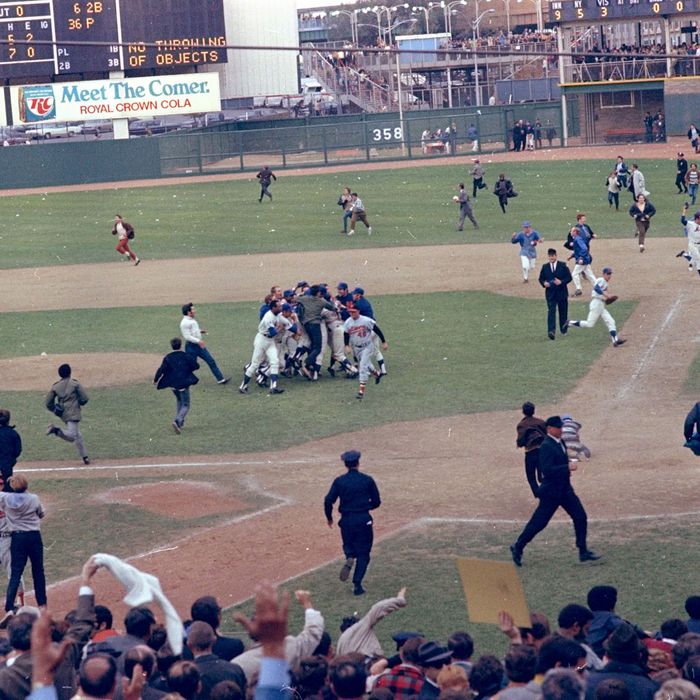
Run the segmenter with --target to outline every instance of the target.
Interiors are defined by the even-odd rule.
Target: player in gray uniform
[[[370,374],[374,376],[376,385],[381,381],[382,375],[372,364],[372,358],[375,353],[375,347],[372,338],[373,331],[381,340],[386,347],[386,342],[383,334],[373,319],[361,315],[357,307],[353,307],[349,310],[350,316],[344,323],[343,328],[346,345],[350,347],[359,364],[359,387],[357,398],[362,399],[365,393],[366,384]]]
[[[595,283],[592,290],[592,297],[589,307],[589,314],[586,320],[579,320],[569,321],[567,325],[576,327],[591,328],[596,324],[598,318],[602,317],[609,331],[612,343],[614,347],[618,347],[626,342],[626,340],[620,339],[617,333],[615,320],[606,308],[606,300],[611,296],[608,292],[610,279],[613,273],[612,267],[605,267],[602,271],[602,277],[598,278]]]
[[[474,227],[475,230],[479,228],[473,213],[467,192],[466,192],[464,183],[460,183],[458,186],[458,195],[455,195],[455,201],[459,204],[460,210],[460,216],[458,224],[457,231],[463,231],[465,218],[469,218]]]
[[[266,312],[259,324],[254,343],[254,350],[250,363],[246,366],[242,382],[239,388],[240,393],[247,394],[249,382],[256,372],[265,357],[270,367],[270,387],[269,394],[282,394],[284,390],[277,387],[279,368],[279,361],[278,346],[274,338],[292,326],[291,322],[281,315],[282,306],[278,300],[272,300],[270,304],[270,310]]]
[[[11,531],[4,512],[0,509],[0,566],[5,569],[9,580],[11,573]],[[24,580],[22,575],[18,590],[18,594],[20,605],[24,605]],[[5,482],[0,475],[0,490]]]

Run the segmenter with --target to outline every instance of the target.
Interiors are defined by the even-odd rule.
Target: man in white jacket
[[[406,606],[405,587],[398,592],[397,596],[381,600],[373,605],[367,613],[358,621],[343,631],[336,644],[336,655],[340,656],[353,652],[362,654],[367,657],[384,656],[381,645],[374,631],[374,627],[378,622],[391,613]]]
[[[303,630],[297,636],[289,635],[285,638],[285,657],[290,667],[295,668],[302,657],[311,656],[319,643],[325,628],[324,618],[320,612],[314,609],[309,591],[297,590],[295,594],[296,600],[305,608],[305,622]],[[232,659],[232,663],[239,665],[243,670],[250,685],[255,672],[259,671],[263,652],[262,646],[255,639],[256,645],[242,654]]]

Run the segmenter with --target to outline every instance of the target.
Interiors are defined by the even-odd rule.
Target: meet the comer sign
[[[132,78],[23,86],[11,88],[13,115],[17,122],[26,123],[45,121],[80,121],[96,119],[141,118],[156,116],[220,111],[219,77],[217,73],[199,73],[195,74]]]

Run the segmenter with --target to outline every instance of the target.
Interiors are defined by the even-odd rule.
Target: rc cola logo
[[[20,120],[24,122],[35,122],[55,119],[56,115],[56,104],[52,86],[48,85],[40,86],[25,86],[19,90],[19,102]]]

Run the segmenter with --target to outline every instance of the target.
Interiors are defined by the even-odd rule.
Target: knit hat
[[[633,663],[639,660],[641,646],[635,629],[628,623],[623,622],[614,631],[610,636],[604,645],[607,655],[610,659],[624,663]]]

